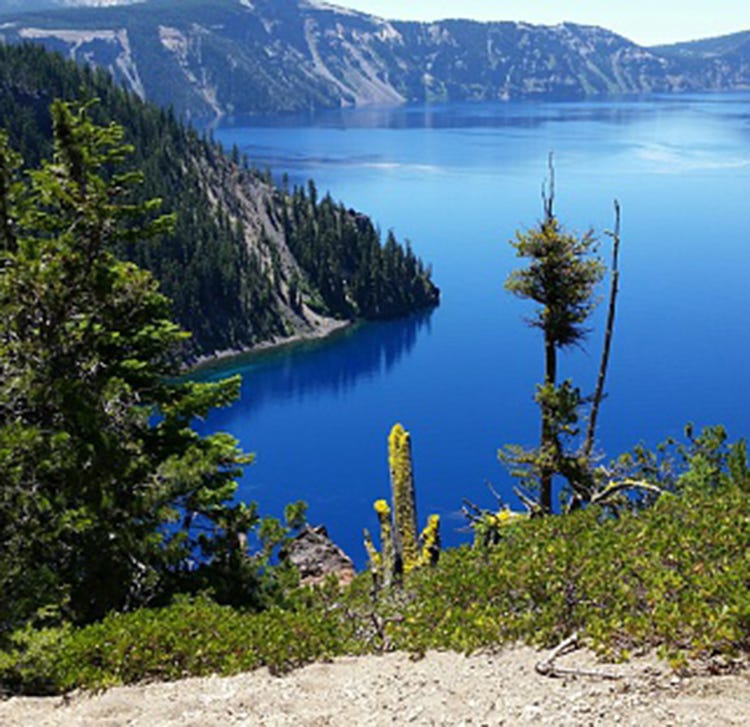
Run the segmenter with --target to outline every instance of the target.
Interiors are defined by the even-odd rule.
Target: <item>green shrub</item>
[[[0,683],[10,690],[60,693],[75,687],[95,688],[150,679],[175,679],[189,675],[230,674],[266,666],[276,673],[341,654],[363,654],[398,648],[418,654],[430,649],[450,649],[468,652],[520,641],[548,648],[577,630],[587,645],[609,659],[625,658],[633,652],[654,649],[680,666],[688,659],[750,653],[750,495],[732,483],[712,488],[688,488],[679,495],[664,495],[653,508],[622,513],[616,519],[595,508],[562,517],[521,520],[504,528],[502,540],[493,548],[460,548],[445,551],[437,567],[412,571],[400,589],[383,589],[373,596],[370,574],[361,575],[343,592],[332,582],[317,590],[303,589],[289,595],[284,605],[257,614],[215,604],[205,596],[180,599],[167,608],[112,615],[86,628],[18,632],[12,639],[13,646],[0,656]]]
[[[219,605],[204,596],[193,599],[180,598],[171,606],[161,609],[143,609],[127,614],[113,614],[96,624],[75,630],[59,629],[19,634],[15,640],[15,647],[0,656],[0,680],[9,690],[36,693],[60,693],[76,687],[99,688],[145,680],[174,680],[182,677],[214,674],[228,675],[267,666],[276,674],[345,651],[339,621],[318,605],[309,604],[302,610],[272,608],[260,614],[245,612]]]
[[[524,521],[508,527],[502,543],[491,549],[447,551],[437,570],[415,573],[410,583],[414,596],[401,624],[394,628],[394,644],[407,649],[449,648],[471,650],[517,639],[550,647],[574,631],[581,631],[592,648],[609,657],[626,656],[631,650],[658,647],[664,655],[708,656],[714,653],[734,654],[750,647],[750,498],[737,487],[725,486],[709,491],[705,489],[662,498],[650,511],[624,513],[616,520],[594,508],[568,516]]]

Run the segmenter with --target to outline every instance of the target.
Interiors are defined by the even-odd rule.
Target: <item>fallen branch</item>
[[[659,495],[663,494],[663,489],[646,481],[626,479],[619,482],[612,483],[602,490],[594,494],[591,499],[591,504],[601,504],[608,499],[621,492],[632,489],[639,489]]]
[[[562,655],[573,651],[579,648],[579,637],[577,631],[563,641],[556,647],[552,651],[547,658],[537,663],[535,666],[536,671],[543,676],[553,676],[554,666],[554,661]]]
[[[569,676],[587,677],[610,680],[619,680],[623,676],[606,671],[561,667],[556,666],[555,661],[562,656],[580,648],[579,637],[578,633],[576,632],[559,644],[549,655],[549,656],[535,665],[535,669],[540,675],[552,678],[558,678]]]

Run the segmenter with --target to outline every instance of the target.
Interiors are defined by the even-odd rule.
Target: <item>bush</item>
[[[658,647],[662,655],[704,657],[717,653],[732,654],[750,648],[750,498],[737,487],[727,486],[711,490],[690,490],[681,496],[665,495],[650,510],[623,513],[615,520],[596,508],[568,516],[525,521],[507,527],[503,541],[493,549],[461,549],[447,552],[438,569],[416,573],[409,586],[415,594],[404,620],[392,634],[397,647],[410,649],[447,648],[467,650],[518,640],[550,647],[575,631],[580,631],[591,648],[608,657],[625,657],[632,651]]]
[[[371,653],[395,648],[419,654],[429,649],[451,649],[468,652],[520,641],[549,648],[577,630],[586,644],[610,660],[655,648],[677,666],[692,658],[748,653],[750,646],[750,496],[739,487],[727,484],[711,489],[689,487],[679,495],[664,495],[653,508],[612,517],[594,507],[568,516],[519,521],[504,528],[501,543],[490,548],[460,548],[446,551],[436,568],[414,570],[406,579],[403,588],[372,593],[370,574],[361,574],[345,592],[332,583],[318,590],[302,589],[287,597],[286,605],[255,614],[218,605],[204,596],[179,599],[170,607],[110,615],[100,622],[83,628],[17,632],[13,648],[0,656],[0,683],[13,690],[60,693],[75,687],[95,688],[150,679],[175,679],[190,675],[231,674],[266,666],[276,673],[337,655]]]
[[[14,648],[0,655],[0,681],[10,690],[31,693],[61,693],[77,687],[100,688],[146,680],[175,680],[183,677],[213,674],[228,675],[265,666],[278,673],[340,653],[344,650],[339,621],[321,607],[309,605],[303,610],[272,608],[260,614],[247,612],[220,605],[202,596],[193,599],[182,597],[169,607],[158,609],[142,609],[129,614],[112,614],[96,624],[78,629],[54,629],[20,632],[14,636]]]

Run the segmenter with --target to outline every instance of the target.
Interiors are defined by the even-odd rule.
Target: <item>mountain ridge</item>
[[[572,100],[614,94],[724,90],[750,87],[750,62],[733,52],[709,57],[677,51],[674,47],[645,48],[605,28],[567,23],[551,26],[505,21],[489,23],[458,19],[431,22],[393,21],[311,0],[189,0],[152,0],[123,6],[62,8],[53,11],[3,16],[0,39],[8,43],[35,42],[79,61],[106,67],[118,81],[145,98],[162,105],[171,105],[189,117],[208,119],[225,115],[303,111],[310,109],[439,101],[542,99]]]
[[[0,0],[0,14],[8,12],[33,12],[75,7],[98,7],[131,5],[145,2],[148,0]]]
[[[177,321],[193,334],[184,354],[187,361],[296,337],[317,337],[347,321],[395,317],[438,304],[439,292],[430,279],[430,273],[407,245],[400,245],[390,233],[384,245],[370,218],[333,201],[328,195],[319,199],[313,184],[289,191],[274,186],[269,175],[247,168],[238,155],[226,156],[218,146],[180,122],[173,113],[142,101],[113,84],[106,72],[79,66],[33,45],[0,46],[0,127],[6,131],[12,145],[32,167],[51,155],[51,121],[48,104],[55,98],[71,101],[96,98],[100,101],[90,111],[97,123],[115,122],[125,128],[127,142],[133,145],[132,167],[143,172],[144,183],[137,188],[138,201],[160,198],[163,211],[176,213],[175,231],[145,244],[126,242],[114,253],[152,271],[171,301]]]

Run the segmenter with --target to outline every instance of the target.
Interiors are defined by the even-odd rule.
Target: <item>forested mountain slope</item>
[[[685,67],[691,68],[694,75],[698,77],[702,76],[704,85],[709,86],[720,85],[729,88],[747,88],[750,84],[750,30],[724,36],[658,47],[653,50]]]
[[[224,156],[219,148],[179,122],[172,113],[146,103],[114,85],[105,72],[79,67],[35,46],[0,46],[0,126],[8,130],[12,143],[31,165],[50,152],[51,124],[48,109],[51,99],[100,98],[96,115],[100,121],[111,120],[124,126],[135,149],[132,164],[146,175],[141,198],[162,197],[164,211],[178,214],[175,233],[156,242],[130,245],[117,252],[154,272],[172,301],[178,321],[194,334],[189,354],[209,353],[230,348],[241,348],[313,328],[320,315],[346,319],[391,317],[437,303],[438,293],[420,259],[390,238],[384,246],[369,219],[325,198],[318,201],[314,186],[286,193],[274,187],[266,176],[246,169]]]
[[[84,62],[93,62],[112,71],[116,79],[144,97],[194,116],[303,110],[313,108],[444,100],[487,100],[537,98],[575,99],[605,94],[717,90],[750,85],[749,65],[729,54],[719,59],[642,47],[606,29],[567,23],[552,27],[513,22],[481,23],[463,19],[425,23],[389,21],[313,0],[147,0],[127,6],[70,8],[5,16],[0,35],[7,42],[34,41]]]
[[[11,12],[26,12],[61,8],[90,6],[91,7],[101,7],[119,5],[130,5],[142,2],[145,0],[0,0],[0,13]]]

